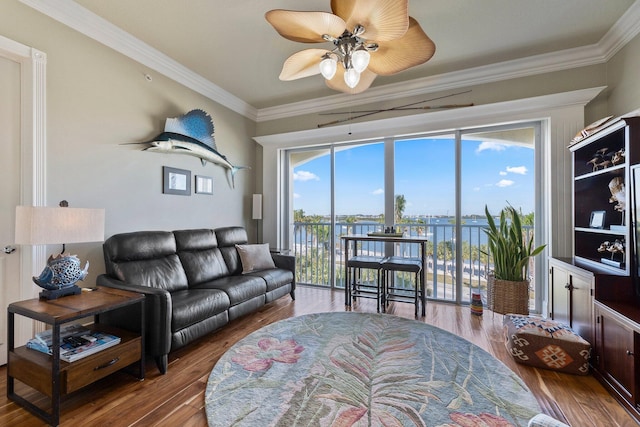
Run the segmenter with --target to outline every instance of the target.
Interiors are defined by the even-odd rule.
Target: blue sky
[[[489,206],[490,211],[497,214],[508,202],[525,213],[532,212],[534,207],[534,149],[526,147],[473,140],[462,140],[462,215],[483,214],[485,203]],[[453,140],[442,137],[438,139],[422,139],[398,141],[395,147],[395,194],[404,194],[407,203],[404,215],[455,215],[455,171],[454,166],[455,146]],[[375,215],[383,213],[384,191],[384,168],[383,143],[352,148],[336,152],[336,211],[338,215],[355,214]],[[330,208],[330,158],[326,155],[297,166],[294,170],[294,209],[303,209],[306,214],[328,215]]]

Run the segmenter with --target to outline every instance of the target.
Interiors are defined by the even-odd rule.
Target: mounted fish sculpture
[[[166,119],[164,131],[151,141],[143,142],[151,145],[143,150],[165,153],[185,154],[199,158],[204,166],[208,161],[226,168],[231,181],[231,187],[236,187],[234,178],[237,171],[250,168],[246,166],[233,166],[226,157],[218,152],[213,134],[215,130],[211,116],[203,110],[195,109],[180,117]]]

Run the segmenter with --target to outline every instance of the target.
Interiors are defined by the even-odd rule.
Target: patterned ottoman
[[[503,324],[506,336],[506,347],[516,362],[540,368],[549,369],[570,374],[585,375],[589,373],[589,361],[591,345],[567,326],[556,321],[539,317],[513,314],[508,314],[504,316]]]

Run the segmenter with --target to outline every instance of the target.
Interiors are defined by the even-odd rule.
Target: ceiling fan
[[[416,20],[408,16],[408,0],[331,0],[331,9],[333,13],[296,11],[278,9],[267,12],[265,18],[281,36],[293,41],[305,43],[318,43],[329,42],[333,44],[333,49],[306,49],[292,55],[285,61],[279,78],[284,81],[288,81],[319,74],[325,78],[327,86],[335,90],[353,94],[360,93],[369,88],[377,75],[391,75],[428,61],[435,52],[435,44],[424,32]]]

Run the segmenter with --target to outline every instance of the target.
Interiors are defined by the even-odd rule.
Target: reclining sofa
[[[295,300],[295,257],[269,253],[268,245],[247,245],[247,231],[240,227],[172,231],[142,231],[112,235],[103,243],[106,272],[97,278],[97,285],[137,292],[145,295],[145,349],[148,356],[154,357],[160,372],[166,374],[169,353],[205,335],[221,328],[232,320],[254,311],[268,303],[288,294]],[[101,315],[100,322],[128,329],[139,323],[140,309],[136,304],[134,308],[121,308]]]

